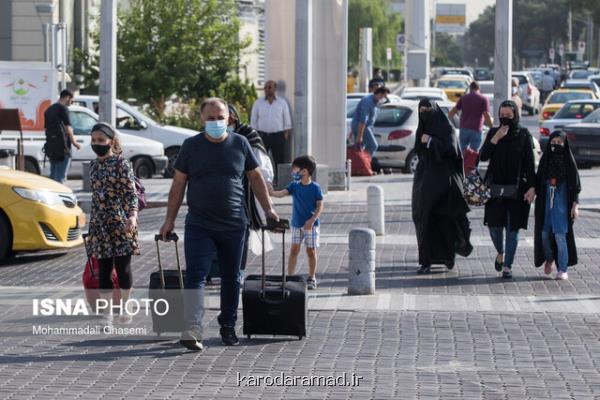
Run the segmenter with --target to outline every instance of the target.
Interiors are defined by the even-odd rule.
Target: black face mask
[[[92,144],[92,149],[98,156],[102,157],[104,156],[110,151],[111,145],[104,145]]]
[[[513,127],[514,123],[512,118],[502,117],[501,116],[500,121],[501,125],[507,125],[505,126]]]
[[[555,154],[560,155],[564,154],[564,146],[562,145],[555,144],[551,144],[550,147],[551,151]]]

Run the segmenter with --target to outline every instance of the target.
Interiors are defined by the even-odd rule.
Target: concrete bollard
[[[82,180],[82,188],[84,192],[91,192],[90,173],[89,175],[90,169],[90,162],[83,162],[82,165],[83,165]]]
[[[357,228],[350,231],[349,236],[349,273],[348,294],[353,295],[367,295],[375,293],[375,278],[376,256],[376,239],[375,232],[371,229],[361,228]]]
[[[378,236],[385,235],[385,220],[384,197],[383,187],[376,185],[368,186],[367,193],[368,220],[369,228],[373,229]]]

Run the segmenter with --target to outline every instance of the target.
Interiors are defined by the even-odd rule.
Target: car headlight
[[[62,199],[59,194],[54,192],[29,189],[15,187],[13,190],[20,196],[25,199],[26,199],[43,203],[47,205],[54,205],[63,203]]]

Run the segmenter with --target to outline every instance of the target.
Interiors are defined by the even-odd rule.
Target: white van
[[[168,158],[168,165],[163,175],[168,178],[172,177],[174,173],[173,166],[183,141],[188,138],[197,135],[198,131],[173,126],[161,125],[142,112],[123,101],[116,99],[116,128],[121,132],[129,134],[138,137],[151,139],[163,143],[165,150],[165,154]],[[98,96],[86,95],[78,95],[73,100],[73,104],[85,107],[97,113],[99,108],[99,100]]]
[[[123,154],[132,164],[135,175],[141,178],[150,178],[155,174],[162,174],[167,165],[168,160],[164,153],[164,148],[162,144],[156,141],[137,137],[119,132],[119,136],[123,150]],[[96,156],[91,147],[91,128],[98,122],[99,118],[97,114],[86,108],[72,105],[69,109],[71,122],[77,142],[81,145],[81,149],[72,148],[72,163],[67,177],[73,178],[82,176],[84,162],[94,160]],[[45,143],[45,133],[37,130],[32,132],[24,132],[24,143],[25,169],[29,172],[40,174],[49,175],[50,164],[48,160],[44,163],[44,154],[42,150]],[[9,148],[16,149],[19,133],[14,131],[5,131],[0,133],[0,148]]]

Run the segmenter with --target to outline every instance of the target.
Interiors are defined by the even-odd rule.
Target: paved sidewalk
[[[0,266],[0,397],[12,399],[39,398],[138,398],[349,399],[514,399],[590,399],[600,397],[600,274],[600,213],[584,210],[576,226],[580,263],[569,272],[571,279],[563,283],[547,279],[532,264],[531,229],[522,233],[512,282],[499,279],[493,268],[494,252],[482,223],[483,213],[480,208],[470,213],[475,249],[470,258],[458,258],[455,270],[448,272],[439,266],[431,276],[415,275],[418,267],[410,209],[411,177],[404,175],[388,175],[356,180],[351,192],[330,192],[325,199],[325,211],[322,222],[323,244],[319,252],[319,289],[310,293],[308,337],[301,341],[281,337],[246,340],[237,348],[223,348],[217,338],[218,286],[207,287],[207,350],[202,354],[185,353],[173,340],[154,341],[147,338],[58,335],[32,335],[31,324],[41,323],[55,327],[74,327],[81,324],[80,317],[32,317],[31,299],[40,295],[69,299],[78,296],[85,256],[81,248],[62,255],[25,255]],[[348,252],[347,233],[354,227],[367,225],[365,189],[371,181],[385,186],[387,235],[377,241],[377,294],[372,296],[346,296]],[[135,297],[145,297],[149,274],[157,268],[153,236],[160,226],[166,209],[160,206],[140,213],[142,255],[133,259]],[[361,375],[359,386],[243,386],[253,376],[340,376]],[[600,198],[592,184],[597,170],[585,171],[583,200],[591,204]],[[268,273],[278,273],[280,266],[280,242],[275,239],[275,250],[267,255]],[[147,186],[151,192],[164,197],[170,184],[169,180],[152,180]],[[165,244],[160,248],[167,266],[173,268],[174,246]],[[281,199],[275,206],[282,216],[290,216],[291,200]],[[248,273],[259,272],[259,257],[250,256]],[[183,229],[184,207],[177,221],[177,230]],[[299,259],[300,273],[306,273],[304,254]],[[144,319],[138,319],[133,326],[142,326]]]

